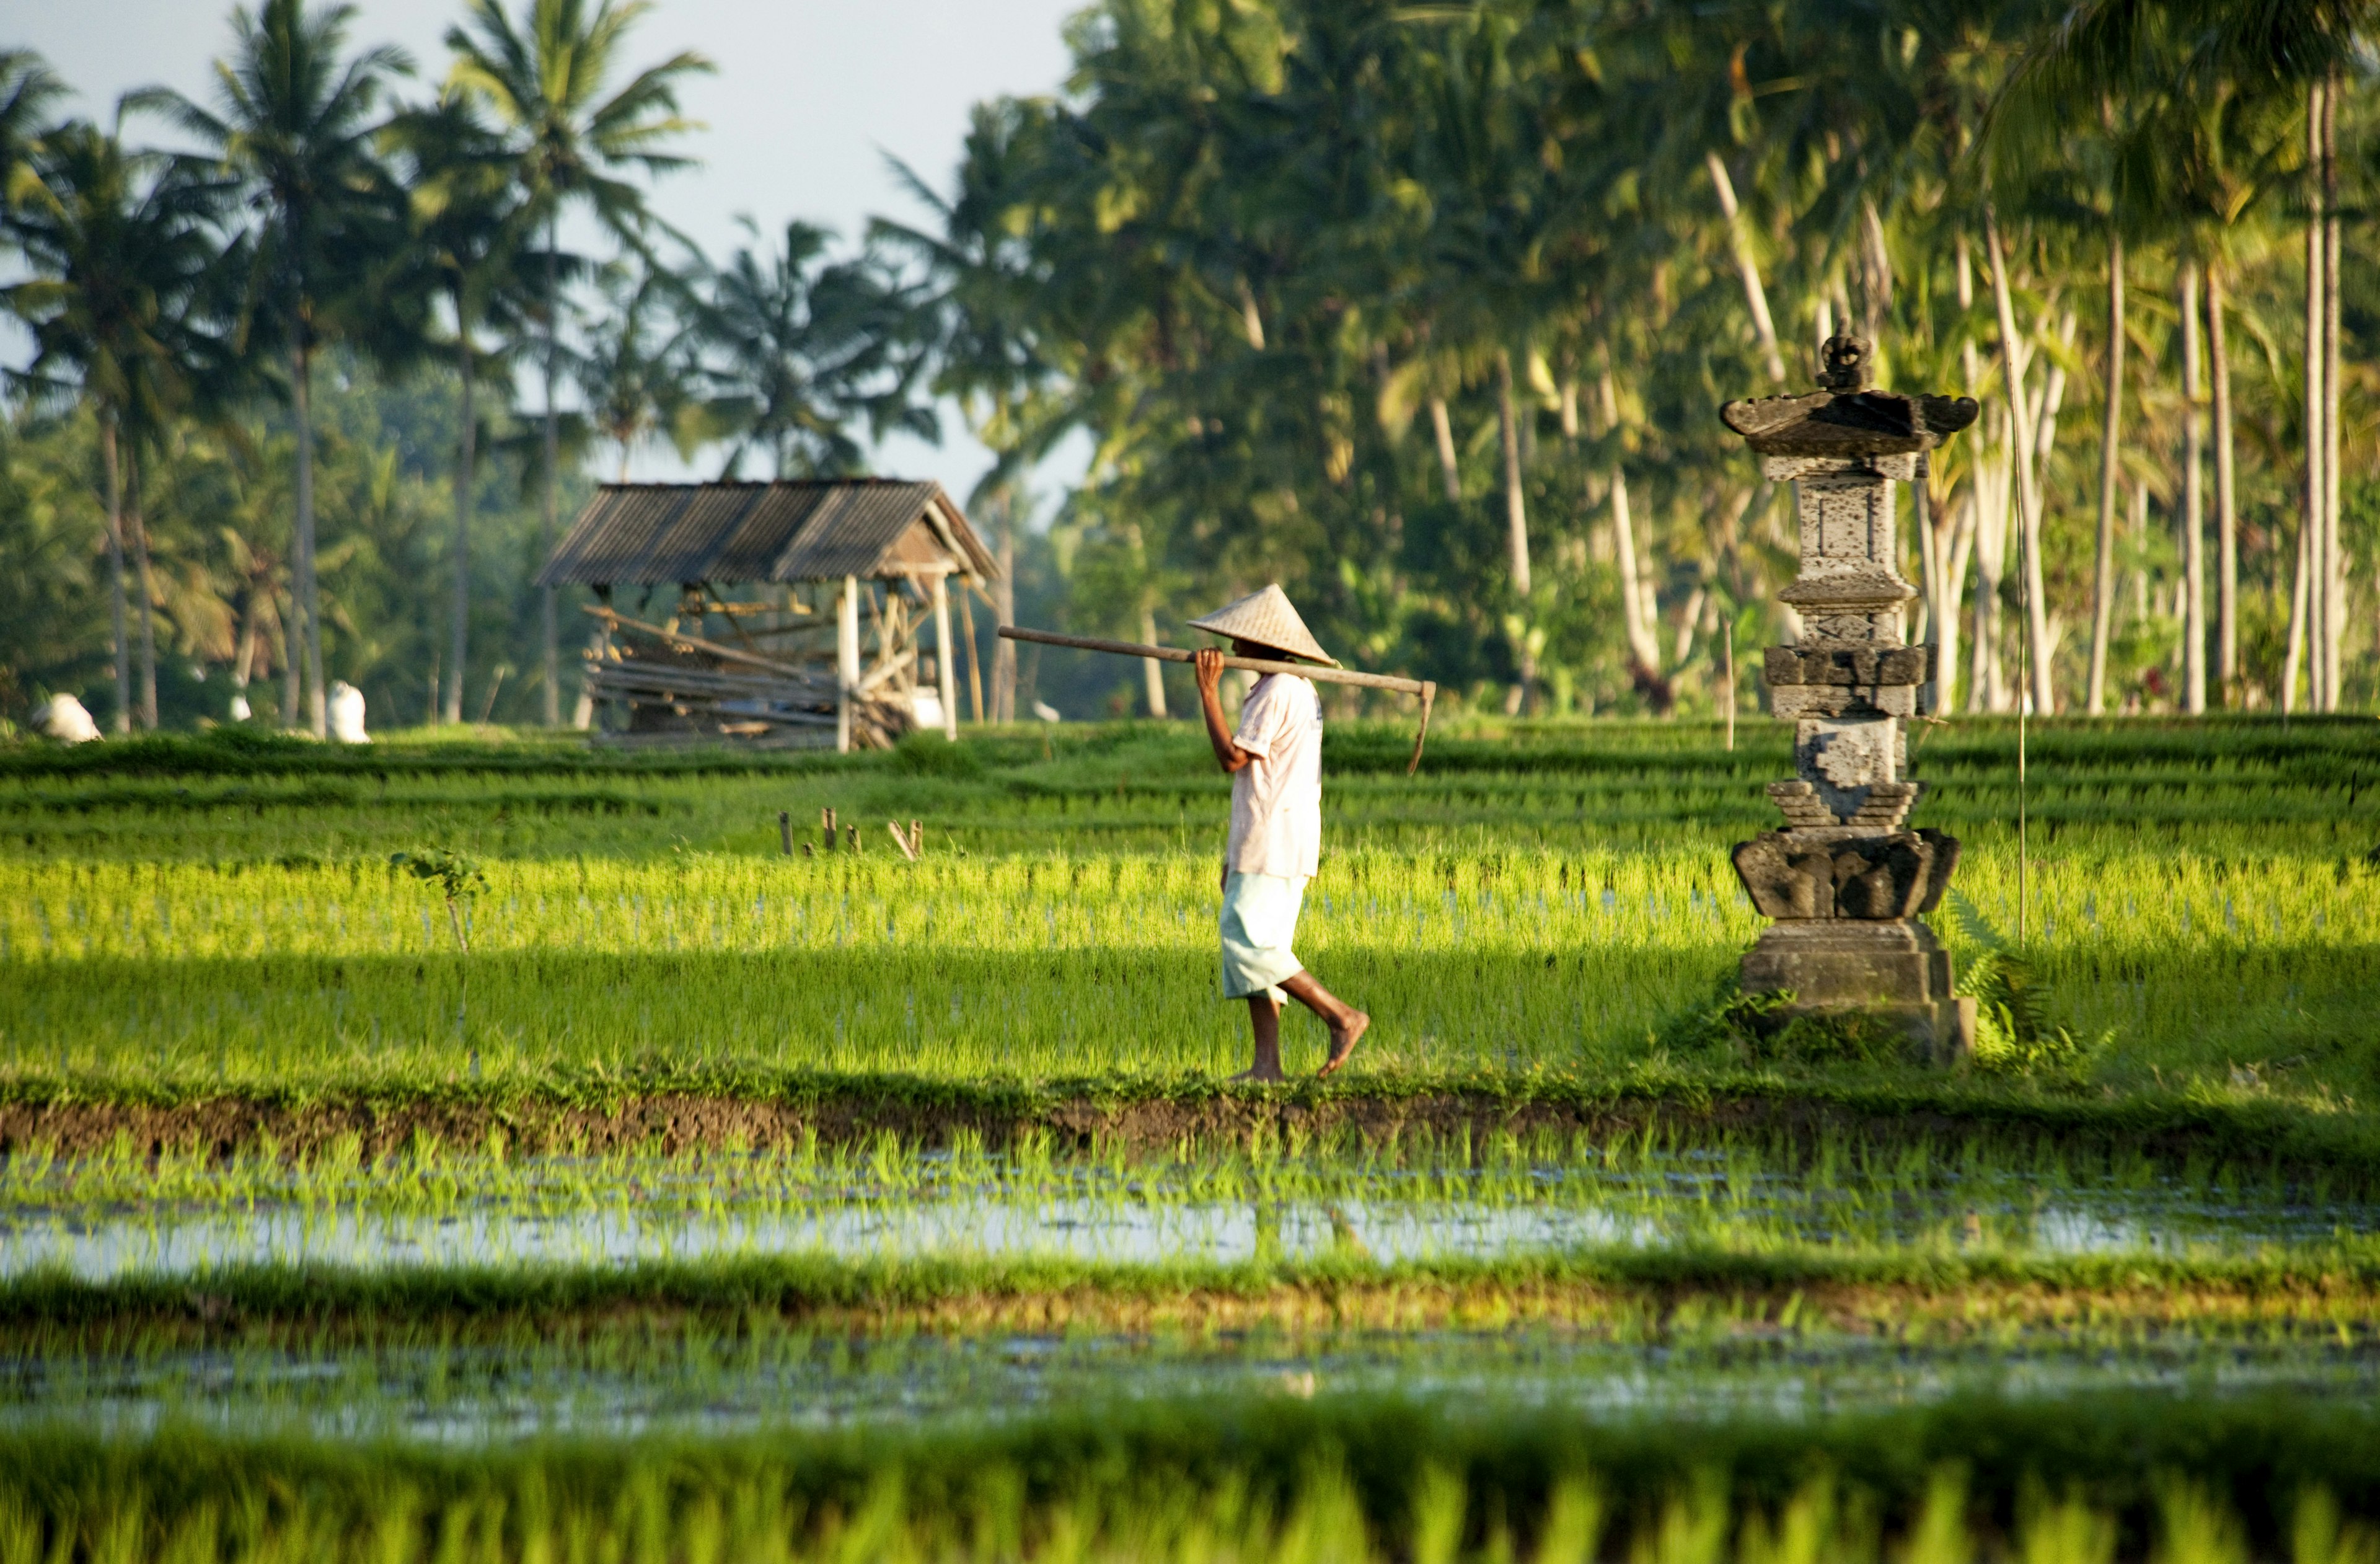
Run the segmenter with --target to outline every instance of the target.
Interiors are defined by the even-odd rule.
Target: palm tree
[[[746,247],[709,279],[694,327],[706,351],[704,372],[714,391],[713,408],[738,432],[721,470],[732,478],[754,446],[769,451],[777,476],[834,476],[859,471],[865,463],[853,426],[864,425],[871,440],[896,430],[931,440],[939,433],[934,413],[917,395],[927,359],[917,328],[924,300],[923,288],[897,278],[871,253],[838,261],[827,259],[828,232],[797,220],[787,224],[783,252],[763,258]]]
[[[586,402],[589,431],[610,442],[617,455],[616,479],[625,481],[634,452],[658,436],[668,434],[683,457],[708,431],[690,384],[694,370],[686,346],[690,333],[669,331],[668,306],[682,285],[674,275],[625,257],[602,267],[596,276],[601,307],[588,314],[580,328],[581,349],[570,356],[569,374]]]
[[[1050,393],[1062,369],[1036,300],[1044,268],[1007,220],[1034,162],[1038,134],[1047,124],[1046,111],[1009,101],[974,108],[956,190],[947,200],[897,159],[892,168],[905,190],[935,215],[938,233],[876,219],[870,235],[921,261],[938,292],[919,311],[929,314],[937,392],[955,399],[971,431],[994,455],[993,465],[968,495],[968,506],[995,515],[998,575],[992,604],[1000,625],[1011,624],[1014,615],[1014,521],[1022,477],[1076,425],[1075,402]],[[990,721],[1014,721],[1016,680],[1015,642],[994,638]]]
[[[301,631],[309,725],[317,737],[328,736],[316,552],[311,371],[314,356],[326,340],[370,334],[380,300],[368,279],[405,250],[403,195],[375,154],[379,107],[389,78],[410,69],[404,54],[387,46],[344,56],[353,5],[307,6],[306,0],[261,0],[257,9],[234,12],[234,49],[216,64],[216,107],[211,110],[165,89],[138,95],[205,143],[258,213],[242,335],[274,342],[286,355],[296,448],[293,596]]]
[[[671,140],[698,126],[678,114],[677,86],[685,77],[712,68],[698,55],[684,51],[638,74],[616,91],[608,91],[628,29],[650,8],[647,0],[526,0],[516,23],[496,0],[469,0],[469,23],[448,30],[452,85],[489,105],[506,137],[512,169],[532,221],[544,227],[543,291],[539,305],[543,386],[540,552],[551,550],[555,532],[561,430],[554,394],[562,372],[558,330],[563,263],[557,230],[565,208],[581,204],[617,236],[638,243],[649,221],[640,190],[617,174],[632,166],[652,176],[685,166],[690,160],[666,151]],[[556,593],[551,586],[540,589],[543,715],[548,726],[559,723]]]
[[[449,91],[432,106],[403,115],[391,127],[394,138],[409,161],[409,200],[417,260],[430,268],[451,312],[460,394],[456,460],[453,481],[454,527],[448,673],[439,714],[446,723],[461,722],[468,664],[470,599],[470,539],[477,473],[478,419],[474,397],[483,356],[475,335],[483,322],[516,319],[528,287],[522,267],[530,213],[512,174],[506,147],[468,98]]]
[[[1467,347],[1492,371],[1499,437],[1507,572],[1517,610],[1506,629],[1517,678],[1508,694],[1508,709],[1516,710],[1534,697],[1538,674],[1527,628],[1533,593],[1532,558],[1524,478],[1522,418],[1534,417],[1516,391],[1513,351],[1548,310],[1549,288],[1546,264],[1549,224],[1559,215],[1537,148],[1546,131],[1532,94],[1512,91],[1512,23],[1488,7],[1465,28],[1450,29],[1430,76],[1432,133],[1420,139],[1418,159],[1438,207],[1432,228],[1438,301],[1431,313],[1458,349]],[[1448,468],[1449,497],[1458,492],[1453,469]]]
[[[0,50],[0,212],[5,212],[18,170],[27,164],[42,134],[49,109],[66,91],[65,84],[56,78],[38,54],[29,50]]]
[[[2305,332],[2302,366],[2304,458],[2299,545],[2311,588],[2292,614],[2291,656],[2285,665],[2279,701],[2286,710],[2295,700],[2296,649],[2313,642],[2312,697],[2319,709],[2335,709],[2339,700],[2338,637],[2344,627],[2344,554],[2338,544],[2338,324],[2337,261],[2340,248],[2335,130],[2336,103],[2343,72],[2357,69],[2380,24],[2380,5],[2371,0],[2308,0],[2289,4],[2241,6],[2221,0],[2084,0],[2056,28],[2044,30],[1998,111],[2006,121],[2039,120],[2060,102],[2108,92],[2169,93],[2180,103],[2219,103],[2228,95],[2304,106]]]
[[[190,399],[192,372],[201,349],[191,309],[216,254],[208,231],[221,189],[184,164],[157,153],[127,150],[116,133],[77,120],[44,133],[17,188],[7,225],[34,276],[5,289],[6,305],[30,328],[34,356],[18,379],[40,394],[80,396],[91,404],[99,422],[112,587],[111,623],[115,650],[116,732],[128,731],[135,712],[143,727],[156,726],[155,599],[147,534],[132,503],[140,455],[160,444],[175,416]],[[128,534],[138,576],[140,679],[135,697],[128,653],[125,565]]]

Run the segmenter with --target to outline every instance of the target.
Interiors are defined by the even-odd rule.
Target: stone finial
[[[1818,382],[1823,390],[1837,393],[1854,393],[1867,390],[1871,382],[1873,346],[1864,338],[1845,333],[1829,337],[1822,348],[1824,364]]]

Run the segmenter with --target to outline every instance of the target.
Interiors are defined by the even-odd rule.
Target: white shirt
[[[1303,880],[1318,874],[1320,830],[1320,769],[1324,724],[1317,693],[1310,680],[1273,673],[1259,679],[1244,704],[1234,745],[1254,758],[1234,775],[1225,867],[1231,872],[1259,874]]]

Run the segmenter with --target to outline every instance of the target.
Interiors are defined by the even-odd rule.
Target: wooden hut
[[[981,706],[968,591],[997,576],[996,560],[939,483],[856,478],[838,480],[602,485],[538,576],[540,585],[587,585],[597,594],[586,678],[597,708],[599,742],[651,746],[716,737],[770,746],[884,747],[913,729],[936,726],[954,739],[958,692],[950,583],[957,577],[970,683]],[[921,641],[928,619],[935,632],[930,658]],[[643,588],[632,613],[625,591]]]

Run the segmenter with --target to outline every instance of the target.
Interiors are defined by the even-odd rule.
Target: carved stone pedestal
[[[1795,999],[1779,1012],[1785,1016],[1856,1012],[1899,1027],[1921,1054],[1944,1063],[1973,1050],[1975,1026],[1975,1000],[1953,995],[1950,958],[1927,926],[1912,918],[1889,919],[1820,919],[1780,921],[1767,928],[1741,964],[1742,985],[1748,993],[1792,992]]]
[[[1906,721],[1926,714],[1932,649],[1903,643],[1902,609],[1917,593],[1899,572],[1895,483],[1923,479],[1927,452],[1975,419],[1973,400],[1882,394],[1866,389],[1867,343],[1840,336],[1828,342],[1822,389],[1814,394],[1729,403],[1720,415],[1762,456],[1765,478],[1793,484],[1802,552],[1800,574],[1779,596],[1803,614],[1803,631],[1794,645],[1769,649],[1763,666],[1774,715],[1795,722],[1795,779],[1768,785],[1786,825],[1734,848],[1732,863],[1757,909],[1775,922],[1741,964],[1745,992],[1792,995],[1779,1015],[1856,1012],[1903,1030],[1920,1052],[1944,1062],[1973,1048],[1975,1006],[1952,995],[1949,956],[1917,915],[1938,905],[1958,863],[1959,842],[1936,830],[1903,829],[1924,786],[1907,778]]]

